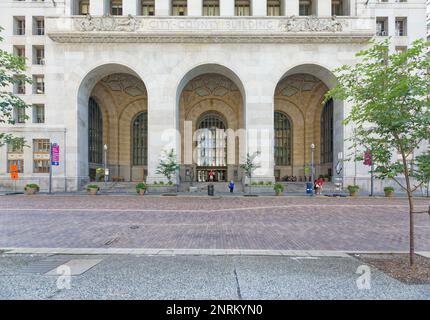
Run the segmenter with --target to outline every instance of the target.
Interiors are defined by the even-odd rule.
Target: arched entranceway
[[[119,65],[107,65],[94,69],[84,80],[81,85],[78,96],[78,112],[80,116],[80,128],[78,136],[79,150],[87,149],[86,173],[91,181],[103,178],[103,174],[96,174],[97,168],[103,168],[106,161],[109,172],[109,181],[143,181],[147,173],[147,140],[148,132],[147,109],[147,92],[144,83],[136,74],[126,67]],[[106,157],[104,147],[107,146]],[[86,104],[82,103],[86,98]],[[82,138],[85,134],[87,139]]]
[[[205,182],[210,180],[210,173],[213,173],[213,180],[220,182],[233,179],[237,181],[241,179],[239,167],[239,160],[241,155],[240,144],[241,134],[240,129],[244,128],[243,90],[240,83],[232,72],[226,68],[216,65],[209,65],[190,72],[184,77],[183,88],[180,92],[179,101],[179,125],[182,139],[181,144],[181,182]]]
[[[331,100],[324,102],[325,93],[335,84],[335,79],[331,72],[319,66],[311,65],[302,65],[292,69],[280,80],[275,91],[274,140],[275,152],[275,179],[285,181],[307,181],[310,177],[311,144],[315,145],[314,159],[316,176],[322,176],[330,178],[335,175],[334,169],[336,150],[343,150],[343,139],[335,140],[335,117],[342,119],[341,103],[337,105],[337,110],[335,110],[335,103]],[[337,129],[338,135],[343,136],[342,131]]]

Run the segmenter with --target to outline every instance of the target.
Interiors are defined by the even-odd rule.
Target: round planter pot
[[[394,192],[389,191],[391,192],[383,192],[385,193],[385,197],[392,197],[393,193]]]
[[[143,196],[146,192],[146,189],[139,189],[138,194]]]
[[[91,195],[97,195],[98,191],[98,189],[92,188],[88,189],[87,188],[87,193]]]
[[[359,192],[350,192],[350,196],[353,197],[357,197],[358,193]]]
[[[28,188],[25,190],[27,195],[33,195],[37,193],[37,189],[32,188]]]

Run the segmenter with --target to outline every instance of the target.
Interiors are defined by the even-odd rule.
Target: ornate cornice
[[[110,16],[96,17],[48,18],[47,34],[53,40],[58,42],[85,43],[93,42],[98,43],[107,43],[114,42],[123,43],[142,42],[191,43],[274,43],[361,42],[367,42],[373,35],[373,25],[369,20],[353,17],[338,18],[334,17],[294,17],[258,18],[254,17],[242,18],[227,18],[189,17],[185,18],[169,17],[160,18],[136,17],[114,17]]]

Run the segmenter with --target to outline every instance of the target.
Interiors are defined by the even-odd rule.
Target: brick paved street
[[[247,198],[164,197],[112,196],[52,196],[42,195],[32,196],[17,195],[0,197],[0,248],[15,247],[120,248],[127,248],[266,249],[289,250],[408,250],[408,219],[406,199],[358,199],[271,197]],[[430,217],[426,214],[416,214],[416,250],[430,251]],[[416,199],[416,210],[421,211],[428,209],[430,201],[426,199]]]

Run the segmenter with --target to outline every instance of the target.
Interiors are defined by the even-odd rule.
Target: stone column
[[[138,15],[139,12],[138,9],[139,0],[122,0],[123,2],[123,14],[124,16],[133,15],[133,16]]]
[[[316,15],[324,17],[331,16],[331,0],[316,0]]]
[[[188,0],[187,4],[188,6],[188,16],[202,16],[203,6],[203,0]]]
[[[156,0],[155,3],[155,15],[158,16],[169,16],[171,13],[171,0]]]
[[[78,12],[78,1],[74,0],[65,0],[65,12],[64,12],[66,16],[73,15],[77,14]]]
[[[251,3],[251,12],[252,16],[267,16],[267,0],[252,0]]]
[[[284,11],[286,16],[298,16],[299,14],[299,0],[284,0],[284,5],[282,10]]]
[[[244,85],[249,87],[245,91],[253,94],[246,97],[245,114],[247,142],[247,149],[246,153],[252,155],[256,152],[260,152],[256,159],[257,163],[260,167],[254,172],[253,177],[256,181],[274,181],[274,113],[273,90],[270,86],[270,81],[265,82],[263,74],[261,79]],[[247,155],[240,155],[241,164]]]
[[[95,16],[100,16],[108,13],[109,11],[109,0],[91,0],[90,5],[90,15]]]
[[[148,92],[153,92],[148,97],[148,167],[147,183],[151,184],[155,181],[162,181],[167,182],[167,180],[163,175],[156,173],[163,151],[169,151],[174,148],[179,163],[181,158],[180,155],[180,135],[177,129],[177,117],[178,113],[176,101],[176,88],[168,85],[159,85],[166,81],[166,74],[154,74],[154,78],[147,88]]]
[[[220,16],[234,16],[235,1],[233,0],[220,0]]]

